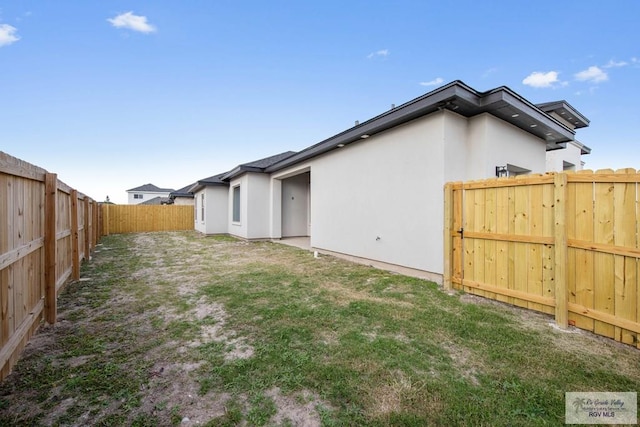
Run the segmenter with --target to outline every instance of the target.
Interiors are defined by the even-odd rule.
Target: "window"
[[[201,217],[204,222],[205,212],[205,195],[204,192],[201,196]]]
[[[136,194],[132,195],[135,196],[132,198],[137,199],[143,199],[143,194]]]
[[[194,199],[194,213],[195,221],[199,220],[198,219],[198,200],[197,195]]]
[[[240,186],[237,186],[233,188],[233,213],[232,218],[233,222],[240,222]]]

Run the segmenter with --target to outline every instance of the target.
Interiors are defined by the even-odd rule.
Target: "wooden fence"
[[[193,206],[181,205],[123,205],[103,204],[102,209],[103,225],[102,234],[107,235],[112,234],[163,231],[194,230],[194,210]]]
[[[570,324],[639,348],[640,324],[640,192],[640,174],[631,168],[614,172],[610,170],[563,173],[447,184],[445,188],[445,288],[462,289],[467,292],[554,315],[559,326],[565,327]]]
[[[99,238],[99,211],[97,203],[58,180],[56,175],[36,166],[0,152],[0,374],[0,380],[8,375],[24,347],[43,319],[50,323],[56,323],[57,307],[56,302],[58,293],[69,279],[80,279],[80,262],[89,257]]]

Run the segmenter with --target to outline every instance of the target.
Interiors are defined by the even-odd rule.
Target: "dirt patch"
[[[414,306],[414,303],[388,298],[384,298],[372,296],[366,292],[361,291],[348,287],[336,282],[328,282],[323,284],[322,289],[329,291],[333,296],[337,304],[342,305],[347,305],[351,302],[356,301],[366,301],[380,304],[393,305],[400,307],[409,308]]]
[[[317,410],[318,407],[330,408],[330,405],[320,399],[317,395],[306,390],[299,392],[292,396],[282,395],[280,388],[275,387],[265,392],[266,396],[272,399],[276,407],[277,413],[270,419],[270,425],[288,425],[304,427],[319,427],[321,424],[321,420]]]
[[[369,410],[374,418],[379,418],[384,419],[389,415],[393,413],[401,413],[411,407],[416,395],[423,393],[425,390],[425,384],[413,382],[401,371],[396,370],[391,372],[387,381],[382,385],[371,391],[369,398],[370,402],[370,406]],[[435,412],[442,409],[444,405],[439,399],[435,393],[427,406],[419,409],[428,412]]]

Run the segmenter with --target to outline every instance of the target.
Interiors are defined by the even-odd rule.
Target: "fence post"
[[[563,328],[568,328],[568,300],[567,277],[567,268],[566,266],[567,260],[566,201],[567,187],[567,177],[566,173],[556,173],[554,177],[554,237],[555,245],[554,252],[555,256],[554,265],[555,297],[555,320],[558,327]]]
[[[89,197],[85,195],[84,202],[84,256],[85,260],[90,260],[91,256],[90,245],[90,232],[91,234],[90,222]]]
[[[92,231],[93,231],[92,236],[92,249],[95,249],[99,236],[98,232],[99,222],[98,210],[99,206],[97,202],[93,201],[92,200],[93,211],[92,209],[93,214]]]
[[[78,197],[78,191],[72,188],[70,196],[71,198],[71,214],[72,260],[72,276],[73,280],[79,280],[80,278],[79,242]]]
[[[452,239],[451,235],[452,219],[452,194],[453,192],[451,183],[446,183],[444,189],[444,267],[443,288],[446,290],[451,290],[452,264],[451,266],[452,248]]]
[[[103,213],[102,230],[102,235],[107,236],[109,236],[110,232],[109,227],[110,216],[109,214],[110,208],[110,204],[105,204],[103,205],[102,206]]]
[[[57,239],[56,232],[57,194],[57,175],[53,173],[45,173],[45,213],[44,248],[45,272],[44,270],[45,280],[45,320],[52,325],[56,322],[57,309],[56,274],[56,249]]]

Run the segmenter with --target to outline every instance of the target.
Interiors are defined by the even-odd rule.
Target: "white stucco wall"
[[[147,201],[152,199],[156,197],[169,197],[170,192],[149,192],[139,191],[141,192],[135,191],[137,192],[128,192],[128,204],[139,204]],[[134,194],[139,194],[143,195],[143,199],[134,199]]]
[[[574,166],[572,168],[567,164],[568,169],[577,171],[578,170],[582,170],[582,165],[581,148],[572,142],[567,142],[566,147],[567,148],[556,150],[546,152],[546,171],[551,172],[559,172],[565,170],[565,161]]]
[[[442,239],[444,167],[444,138],[443,113],[436,113],[374,136],[364,141],[345,146],[313,161],[311,167],[311,245],[318,248],[432,272],[442,272]]]
[[[282,183],[281,195],[282,199],[282,237],[304,236],[308,236],[310,232],[309,227],[310,222],[309,211],[309,174],[305,173],[283,180]]]
[[[200,232],[208,235],[213,234],[223,234],[228,232],[228,187],[224,186],[208,186],[194,194],[195,222],[195,229]],[[204,219],[202,215],[202,195],[204,196]]]
[[[544,141],[522,130],[491,115],[485,113],[469,119],[468,129],[467,175],[464,180],[496,177],[495,167],[509,164],[530,170],[533,173],[544,173],[546,169],[546,145]]]
[[[269,210],[270,204],[270,178],[268,174],[254,173],[245,173],[231,181],[228,193],[228,230],[229,234],[248,239],[261,239],[270,237],[270,214]],[[240,222],[233,222],[233,188],[238,185],[240,186]]]

